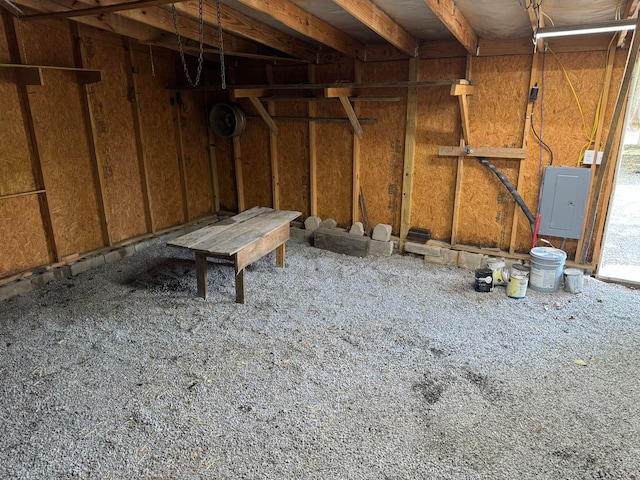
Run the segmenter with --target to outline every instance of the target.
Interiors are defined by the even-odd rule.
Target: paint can
[[[529,270],[526,266],[518,264],[512,265],[509,277],[509,284],[507,290],[507,294],[510,298],[519,299],[525,298],[529,277]]]
[[[536,247],[530,250],[531,263],[530,280],[530,288],[535,291],[544,292],[556,292],[560,285],[567,254],[562,250],[550,247]]]
[[[583,289],[584,280],[583,271],[579,269],[573,268],[567,268],[564,270],[565,282],[564,291],[572,293],[582,293]]]
[[[506,270],[505,261],[501,259],[492,259],[487,262],[488,268],[492,270],[493,282],[493,286],[500,285],[505,285],[508,281],[508,271]]]
[[[491,269],[486,268],[484,269],[479,269],[475,270],[475,278],[474,289],[479,292],[491,292],[493,285],[493,278]]]

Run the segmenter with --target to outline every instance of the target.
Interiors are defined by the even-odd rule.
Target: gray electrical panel
[[[540,208],[541,219],[538,234],[571,239],[580,239],[582,232],[590,187],[591,175],[591,169],[564,167],[546,167],[545,170]]]

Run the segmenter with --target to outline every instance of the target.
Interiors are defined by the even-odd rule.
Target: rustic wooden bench
[[[244,303],[244,268],[276,249],[276,265],[284,268],[285,244],[290,235],[289,223],[302,214],[300,212],[279,210],[263,207],[255,207],[251,209],[212,225],[194,231],[170,241],[168,245],[195,251],[198,296],[207,299],[208,287],[208,268],[207,257],[229,259],[233,261],[235,269],[236,303]]]

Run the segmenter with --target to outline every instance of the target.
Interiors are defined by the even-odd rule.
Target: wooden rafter
[[[333,0],[333,2],[341,7],[347,12],[400,50],[412,57],[417,55],[417,49],[419,45],[419,41],[414,38],[401,26],[397,23],[383,10],[370,0]]]
[[[475,55],[477,51],[478,43],[478,36],[452,0],[424,0],[425,2],[433,12],[470,54]]]
[[[296,31],[306,36],[332,48],[350,57],[362,59],[364,51],[364,45],[344,32],[304,10],[288,0],[237,0],[241,3],[273,18]]]
[[[267,46],[300,59],[311,62],[316,60],[316,49],[311,45],[232,9],[225,5],[220,4],[221,21],[224,31],[231,33]],[[176,5],[177,11],[193,18],[197,18],[199,13],[198,1],[189,0]],[[215,3],[210,0],[203,0],[203,15],[204,21],[213,25],[217,24]]]
[[[103,5],[92,7],[53,12],[45,12],[28,15],[21,18],[23,20],[39,20],[74,17],[93,15],[101,15],[107,13],[143,8],[171,3],[177,3],[185,0],[135,0],[129,2],[110,4],[112,5]]]

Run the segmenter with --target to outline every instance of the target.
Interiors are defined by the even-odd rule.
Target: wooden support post
[[[209,166],[210,168],[210,186],[212,194],[212,208],[214,214],[220,211],[220,195],[217,165],[215,137],[208,119],[207,110],[205,109],[204,113],[206,125],[207,123],[208,139]],[[202,92],[203,98],[203,105],[207,104],[204,91]]]
[[[276,248],[276,265],[277,267],[284,268],[285,264],[285,255],[286,245],[284,242],[283,244]]]
[[[598,170],[595,184],[592,188],[591,200],[586,218],[586,222],[583,251],[581,252],[580,263],[587,263],[587,258],[591,244],[594,238],[600,195],[608,163],[612,152],[618,149],[613,145],[623,121],[622,114],[625,108],[635,66],[640,48],[640,32],[637,31],[640,27],[640,17],[639,15],[634,33],[631,47],[628,54],[625,70],[618,94],[603,154],[601,165]]]
[[[605,81],[603,87],[603,94],[599,121],[597,126],[593,149],[594,149],[594,159],[597,159],[597,155],[600,150],[600,146],[606,111],[611,85],[615,55],[617,49],[613,49],[609,54],[605,72]],[[593,196],[595,179],[598,166],[595,160],[591,166],[591,185],[590,194],[588,199],[587,210],[589,210]],[[585,238],[584,231],[585,224],[583,227],[583,234],[578,241],[575,257],[577,261],[582,258],[582,254],[584,247],[584,242]],[[598,259],[595,254],[591,263],[599,263]]]
[[[177,152],[177,158],[178,162],[183,210],[183,218],[185,223],[190,221],[190,216],[188,203],[188,188],[186,176],[186,167],[184,151],[184,146],[182,122],[182,105],[181,92],[175,92],[174,113],[175,117],[174,126],[176,138]]]
[[[457,235],[458,237],[458,224],[460,209],[461,199],[462,181],[464,161],[464,156],[459,156],[457,160],[456,181],[454,195],[454,202],[452,219],[451,242],[451,247],[458,243]],[[464,147],[466,143],[465,138],[461,137],[459,146]]]
[[[360,138],[354,131],[353,138],[353,146],[352,167],[353,171],[352,178],[352,223],[355,223],[359,221],[361,217],[360,210],[360,193],[361,189],[360,182]],[[359,84],[362,80],[362,63],[357,59],[354,63],[354,82]],[[356,116],[360,113],[360,104],[356,103],[354,107],[354,111]]]
[[[535,103],[528,101],[526,108],[526,114],[523,129],[522,149],[527,152],[529,133],[530,133],[533,110]],[[515,246],[517,238],[520,209],[516,205],[513,216],[511,236],[509,246],[509,253],[512,254],[515,252]],[[529,88],[529,93],[537,81],[540,59],[540,53],[534,53],[532,60]],[[515,187],[517,190],[524,180],[524,168],[523,161],[520,161],[518,168],[518,176]]]
[[[136,144],[136,148],[140,172],[146,223],[148,232],[155,233],[156,229],[152,206],[152,202],[150,194],[150,188],[147,159],[144,151],[140,111],[138,99],[137,84],[135,76],[133,72],[134,62],[132,44],[131,40],[128,40],[125,46],[129,54],[129,64],[127,68],[130,92],[129,97],[132,107],[134,129]]]
[[[36,136],[33,112],[27,87],[24,83],[18,82],[17,86],[21,111],[28,140],[28,145],[35,186],[37,190],[43,191],[38,197],[40,213],[46,237],[49,257],[56,262],[60,262],[61,258],[57,241],[56,229],[53,221],[46,191],[47,183],[43,172],[40,152]],[[13,63],[25,63],[26,54],[23,50],[24,44],[18,38],[19,25],[20,20],[15,17],[7,15],[2,15],[11,59]]]
[[[417,110],[417,87],[413,86],[408,88],[404,160],[401,211],[400,250],[404,252],[404,247],[409,229],[411,225],[411,215],[413,184],[414,167],[416,150]],[[419,59],[414,57],[409,60],[409,82],[417,82],[419,77]]]
[[[317,123],[313,121],[309,121],[309,156],[310,172],[309,176],[310,188],[310,216],[318,216],[317,197],[317,151],[316,147],[317,127]],[[308,80],[311,84],[315,82],[315,65],[312,64],[308,66]],[[317,107],[315,102],[309,102],[309,117],[312,118],[316,117],[317,111]]]
[[[467,89],[471,85],[464,84],[454,85],[451,87],[451,95],[457,95],[459,99],[459,105],[461,116],[461,127],[460,148],[464,150],[465,147],[470,144],[469,107],[467,95],[474,91]],[[452,219],[451,238],[450,243],[452,247],[458,243],[458,225],[461,202],[461,196],[464,160],[464,154],[460,153],[457,158],[456,179]],[[466,61],[466,79],[468,82],[471,78],[472,66],[472,57],[467,54]]]
[[[208,294],[208,265],[206,256],[204,253],[196,252],[196,266],[197,286],[198,296],[206,299]]]
[[[278,160],[277,137],[277,126],[275,132],[270,127],[270,155],[271,163],[272,197],[272,205],[274,209],[279,209],[280,203],[279,178]],[[268,83],[273,84],[273,67],[270,65],[266,65],[266,74]],[[268,115],[273,123],[271,116],[276,114],[274,101],[268,101]]]
[[[236,271],[235,278],[236,299],[236,303],[245,304],[245,298],[244,275],[244,267],[238,271]]]
[[[92,106],[89,97],[88,84],[84,83],[78,83],[78,89],[80,94],[86,133],[88,142],[91,170],[93,175],[99,214],[103,244],[108,246],[112,244],[112,238],[109,229],[105,200],[103,171],[101,167],[98,151],[96,144],[97,131],[94,118]],[[71,22],[70,27],[75,41],[74,56],[75,66],[81,68],[86,68],[86,55],[84,49],[84,43],[78,32],[77,23]]]
[[[243,181],[243,177],[241,157],[241,144],[239,135],[232,137],[234,161],[234,165],[236,184],[238,213],[245,211],[245,203]],[[235,103],[236,99],[233,90],[230,95],[230,100]]]

